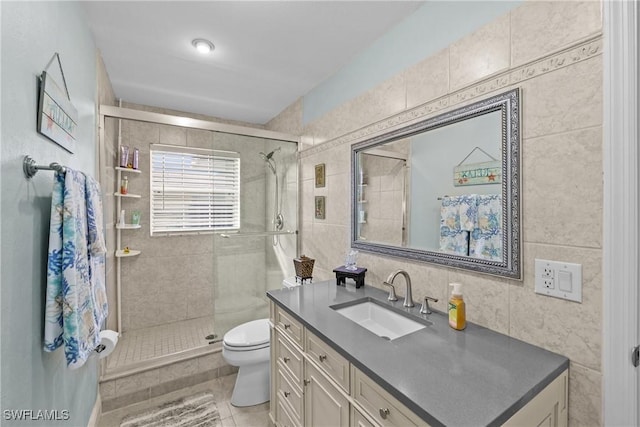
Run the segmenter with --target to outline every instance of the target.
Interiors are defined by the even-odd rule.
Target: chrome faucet
[[[389,275],[388,279],[384,283],[384,285],[391,286],[393,292],[393,282],[396,276],[400,274],[404,276],[406,284],[406,290],[405,297],[403,305],[405,307],[414,307],[415,305],[412,298],[412,293],[410,276],[406,271],[402,270],[397,270]]]

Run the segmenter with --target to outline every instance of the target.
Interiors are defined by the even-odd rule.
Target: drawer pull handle
[[[322,362],[327,359],[327,356],[325,355],[319,355],[319,361]]]
[[[291,358],[285,357],[282,358],[282,359],[284,363],[288,363],[290,359]]]
[[[283,325],[285,330],[290,328],[292,326],[289,324],[285,324]]]
[[[288,398],[289,397],[291,393],[287,391],[285,391],[284,392],[283,391],[284,397]]]
[[[380,409],[379,410],[380,416],[384,419],[386,419],[389,414],[390,414],[390,410],[387,408],[382,408]]]
[[[310,382],[310,380],[308,379],[304,379],[303,382],[305,386],[309,384]]]

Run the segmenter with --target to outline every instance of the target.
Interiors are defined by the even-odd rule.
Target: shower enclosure
[[[107,274],[110,314],[107,327],[121,332],[120,342],[107,361],[103,375],[160,366],[168,360],[178,360],[219,350],[221,337],[230,329],[247,321],[268,317],[269,308],[266,291],[279,288],[283,279],[294,275],[292,259],[297,255],[297,219],[298,206],[297,137],[267,131],[127,108],[101,106],[101,153],[109,153],[101,164],[107,165],[101,173],[105,198],[113,198],[113,208],[106,212],[107,238],[113,267]],[[139,171],[119,167],[120,146],[138,149]],[[214,219],[208,223],[206,217],[214,217],[220,213],[239,216],[234,226]],[[227,159],[234,159],[234,180],[230,181],[230,169],[224,169]],[[120,180],[128,178],[128,195],[120,194]],[[139,228],[132,223],[133,213],[140,217]],[[230,199],[237,214],[228,213]],[[219,187],[226,187],[224,197],[216,192]],[[124,210],[125,223],[118,221]]]

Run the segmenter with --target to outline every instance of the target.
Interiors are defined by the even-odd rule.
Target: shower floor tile
[[[107,371],[118,370],[129,366],[195,349],[210,346],[209,341],[205,337],[210,334],[214,333],[214,319],[212,315],[204,317],[140,329],[123,332],[116,347],[113,352],[107,359]]]

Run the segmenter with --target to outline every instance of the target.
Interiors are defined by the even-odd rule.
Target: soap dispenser
[[[466,326],[465,302],[463,300],[461,289],[462,285],[459,283],[449,283],[453,288],[452,294],[448,306],[449,323],[452,328],[458,330],[463,330]]]

